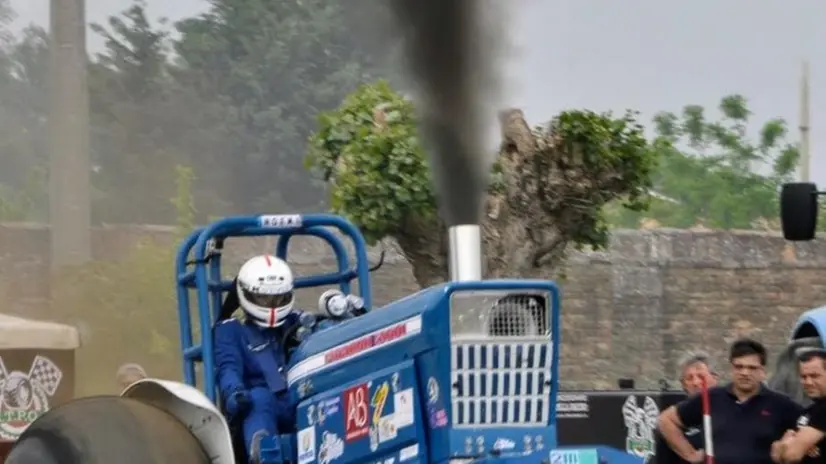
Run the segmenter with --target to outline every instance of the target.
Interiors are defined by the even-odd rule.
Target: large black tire
[[[808,241],[814,239],[817,222],[818,212],[817,189],[815,183],[787,183],[782,186],[780,201],[781,220],[784,238],[791,241]]]
[[[5,464],[181,464],[209,464],[210,460],[197,440],[182,423],[166,412],[133,399],[111,396],[100,396],[75,400],[51,410],[32,423],[17,441],[7,459]]]

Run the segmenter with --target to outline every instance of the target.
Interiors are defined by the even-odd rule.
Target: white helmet
[[[262,327],[276,327],[282,324],[287,316],[291,313],[294,303],[294,280],[290,267],[285,261],[270,255],[261,255],[249,259],[240,269],[237,279],[237,290],[240,306],[246,314],[253,322]]]

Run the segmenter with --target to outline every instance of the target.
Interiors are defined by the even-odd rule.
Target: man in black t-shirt
[[[826,350],[820,349],[812,349],[803,352],[800,357],[799,370],[801,384],[806,394],[814,402],[803,413],[797,421],[797,427],[793,430],[788,430],[782,439],[772,444],[772,457],[775,462],[781,464],[799,463],[804,464],[826,464]]]
[[[765,347],[755,340],[743,339],[734,342],[730,348],[729,359],[731,364],[732,381],[729,385],[710,388],[708,393],[712,420],[714,447],[714,459],[717,464],[772,464],[773,460],[769,452],[773,442],[781,439],[786,431],[795,427],[795,422],[804,409],[785,395],[772,391],[763,385],[767,355]],[[668,408],[660,414],[659,429],[674,451],[686,461],[697,464],[705,462],[704,453],[693,446],[686,438],[683,429],[702,426],[704,418],[702,401],[699,395],[694,395],[680,403],[676,408]]]

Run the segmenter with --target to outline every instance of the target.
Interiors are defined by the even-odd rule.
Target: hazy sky
[[[826,126],[826,93],[818,91],[826,86],[826,28],[820,27],[826,19],[826,3],[816,0],[796,0],[792,3],[773,0],[694,0],[690,2],[650,0],[507,0],[512,7],[510,22],[511,57],[503,65],[508,76],[505,94],[508,103],[523,108],[531,122],[541,122],[563,108],[585,107],[595,110],[634,108],[641,111],[646,121],[659,110],[678,110],[685,104],[715,105],[726,93],[742,93],[749,99],[756,118],[760,120],[781,116],[789,120],[796,138],[798,119],[798,87],[800,60],[810,59],[812,78],[812,175],[819,183],[826,183],[826,136],[818,136]],[[206,5],[205,0],[148,0],[151,15],[176,19],[202,11]],[[18,23],[47,23],[48,0],[10,0],[20,16]],[[86,0],[89,21],[100,21],[130,5],[131,0]],[[95,48],[94,38],[90,37],[90,47]]]

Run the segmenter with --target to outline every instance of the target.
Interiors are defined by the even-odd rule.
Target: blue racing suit
[[[217,373],[217,383],[225,406],[234,404],[236,398],[243,396],[248,403],[245,411],[234,412],[227,408],[231,422],[241,418],[243,436],[248,455],[250,455],[254,433],[262,429],[272,436],[276,437],[281,433],[288,433],[295,426],[295,411],[290,407],[286,376],[287,355],[281,343],[286,330],[298,323],[299,315],[293,312],[281,326],[273,328],[263,328],[250,322],[244,322],[233,318],[220,322],[214,329],[214,350]]]

